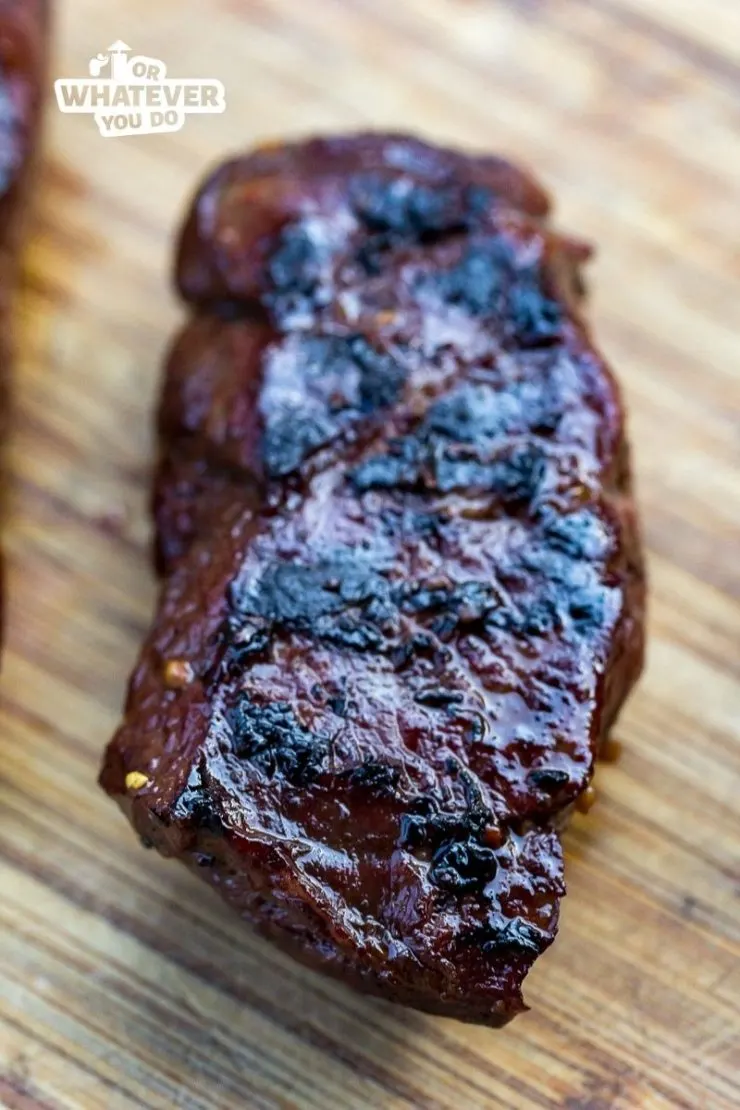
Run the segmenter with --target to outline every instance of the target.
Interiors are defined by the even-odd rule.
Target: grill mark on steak
[[[376,175],[364,175],[354,179],[349,188],[350,203],[355,214],[371,234],[358,250],[355,258],[368,276],[381,275],[385,258],[390,251],[409,244],[431,245],[449,237],[470,231],[493,200],[490,190],[477,186],[460,187],[456,185],[431,187],[420,186],[403,179],[388,180]]]
[[[381,653],[391,658],[397,670],[407,669],[417,656],[430,656],[438,667],[454,635],[475,633],[482,636],[500,631],[531,638],[570,628],[581,637],[595,634],[608,618],[605,587],[585,582],[578,565],[583,562],[583,547],[573,544],[565,551],[550,549],[551,534],[560,545],[561,537],[552,527],[544,510],[545,526],[521,555],[522,569],[535,572],[545,583],[516,602],[500,581],[429,581],[411,579],[400,565],[389,563],[384,569],[379,549],[360,554],[337,548],[310,564],[294,560],[266,561],[248,582],[239,580],[230,587],[231,610],[225,635],[235,644],[239,655],[268,652],[273,637],[281,632],[298,632],[310,638],[353,651]],[[446,707],[462,700],[460,692],[434,688],[417,693],[419,703]],[[592,537],[592,556],[601,558],[605,553],[603,533]],[[510,489],[498,490],[505,504],[509,504]],[[398,529],[398,521],[388,527],[391,534]]]
[[[438,297],[444,302],[464,310],[475,317],[495,315],[499,325],[512,341],[525,348],[551,345],[562,337],[563,314],[560,305],[546,294],[543,284],[543,277],[539,264],[519,264],[507,240],[497,237],[477,239],[463,254],[461,260],[451,267],[419,278],[416,285],[422,294],[428,293]]]
[[[563,887],[559,828],[590,780],[600,740],[640,670],[642,575],[619,396],[577,313],[578,267],[586,252],[545,230],[543,197],[525,177],[497,160],[471,160],[396,138],[363,138],[304,144],[229,163],[207,181],[183,228],[178,261],[180,289],[200,312],[172,350],[160,413],[163,456],[156,496],[162,566],[167,569],[158,616],[134,677],[124,723],[110,748],[101,780],[130,813],[138,832],[167,854],[183,857],[248,919],[301,958],[374,993],[447,1015],[499,1025],[522,1009],[521,984],[533,961],[554,939]],[[174,658],[189,680],[171,689],[162,679]]]
[[[402,363],[388,353],[376,351],[362,335],[347,336],[301,336],[297,364],[290,358],[287,374],[274,371],[263,394],[262,405],[264,427],[262,453],[266,475],[270,480],[283,478],[297,470],[319,448],[325,446],[345,430],[349,421],[355,421],[388,407],[397,401],[406,380],[407,370]]]
[[[556,347],[526,355],[526,370],[522,374],[521,354],[506,355],[505,370],[497,362],[454,365],[440,352],[421,361],[409,346],[376,334],[370,344],[355,333],[344,336],[298,332],[277,341],[241,320],[222,326],[202,316],[183,332],[170,355],[159,421],[166,448],[157,482],[155,510],[159,523],[160,561],[168,565],[179,555],[199,526],[199,514],[211,512],[212,499],[197,496],[205,466],[224,492],[216,503],[239,496],[253,502],[259,484],[273,477],[267,502],[274,507],[344,453],[348,463],[382,430],[387,445],[371,460],[365,459],[359,481],[415,480],[424,461],[448,483],[470,475],[485,483],[486,469],[475,464],[476,446],[503,446],[510,436],[536,437],[521,446],[534,452],[538,441],[575,441],[592,452],[600,414],[587,412],[588,396],[575,408],[581,389],[577,374],[593,374],[587,364],[579,365]],[[426,423],[420,422],[418,398],[426,398]],[[613,479],[607,471],[603,479],[608,486]],[[259,402],[247,399],[258,390]]]
[[[469,186],[461,189],[458,185],[427,187],[402,178],[391,179],[365,174],[349,179],[347,186],[348,208],[369,235],[359,237],[354,248],[347,243],[345,265],[357,264],[361,272],[370,277],[380,275],[390,255],[408,246],[430,246],[464,234],[475,228],[494,201],[492,191],[480,186]],[[332,242],[321,219],[313,216],[287,225],[279,235],[277,247],[267,266],[267,288],[262,297],[262,303],[281,327],[288,328],[301,324],[332,302],[332,286],[326,276],[332,265]]]
[[[529,510],[538,493],[545,475],[546,464],[543,452],[535,444],[515,445],[491,459],[482,458],[478,450],[445,443],[440,437],[422,435],[390,442],[388,452],[370,457],[349,475],[350,482],[360,494],[375,490],[445,494],[459,492],[466,496],[477,493],[493,495],[505,511]]]
[[[390,253],[412,245],[431,245],[472,230],[494,202],[493,194],[483,186],[468,186],[461,188],[459,184],[424,186],[403,178],[388,178],[375,174],[359,174],[349,179],[347,186],[348,207],[354,216],[369,234],[360,238],[354,249],[347,247],[346,263],[356,262],[367,277],[380,275]],[[277,247],[267,266],[268,287],[262,302],[281,326],[288,327],[306,319],[330,303],[332,295],[326,276],[332,260],[331,242],[320,219],[310,217],[286,226],[280,234]]]

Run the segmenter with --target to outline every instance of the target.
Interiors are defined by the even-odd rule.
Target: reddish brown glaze
[[[7,429],[9,402],[8,382],[11,353],[9,314],[16,273],[17,256],[27,184],[39,127],[46,69],[48,6],[45,0],[0,0],[0,435],[4,441]]]
[[[149,843],[195,867],[248,919],[303,960],[385,997],[458,1018],[500,1025],[522,1009],[521,981],[554,937],[563,885],[559,828],[589,786],[600,744],[642,667],[644,581],[620,398],[578,312],[585,249],[546,230],[547,201],[530,179],[496,159],[469,159],[397,137],[362,137],[279,148],[228,164],[203,185],[185,225],[179,252],[178,282],[196,311],[170,352],[159,416],[162,452],[155,494],[159,564],[167,572],[157,618],[131,683],[125,721],[110,747],[101,780]]]

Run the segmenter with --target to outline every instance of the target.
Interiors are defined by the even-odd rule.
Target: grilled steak
[[[11,348],[9,314],[16,273],[17,254],[28,176],[38,132],[46,71],[46,49],[48,10],[46,0],[0,0],[0,432],[4,441],[7,430],[9,402],[8,378]]]
[[[535,959],[553,941],[564,887],[559,829],[590,784],[599,748],[642,667],[644,579],[620,397],[579,312],[586,247],[547,230],[547,199],[528,177],[500,160],[464,157],[400,137],[363,136],[268,149],[224,166],[202,185],[182,231],[177,270],[179,288],[194,310],[168,359],[159,418],[162,448],[155,492],[158,562],[165,575],[157,616],[131,683],[124,722],[108,750],[101,781],[149,843],[195,868],[247,919],[302,960],[386,998],[466,1020],[501,1024],[523,1009],[521,983]]]

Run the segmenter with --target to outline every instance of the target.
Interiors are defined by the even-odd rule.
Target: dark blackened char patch
[[[258,768],[270,777],[279,776],[296,785],[306,785],[315,780],[321,770],[328,751],[328,740],[304,728],[297,719],[291,705],[284,703],[256,704],[243,694],[229,714],[234,755]]]
[[[237,673],[249,667],[260,657],[265,655],[270,645],[270,634],[266,626],[228,619],[225,624],[226,654],[226,670],[232,673]]]
[[[360,613],[343,613],[334,618],[322,618],[315,630],[316,639],[335,647],[360,652],[381,652],[385,645],[385,637],[382,630],[370,619],[364,619]]]
[[[527,566],[536,568],[541,577],[540,588],[512,597],[498,584],[475,580],[431,586],[423,582],[408,582],[396,591],[395,597],[401,612],[411,615],[444,642],[456,634],[475,633],[490,639],[498,630],[524,637],[543,637],[567,627],[584,636],[594,634],[606,621],[608,590],[596,582],[584,581],[582,572],[574,560],[563,560],[559,552],[550,552],[546,538],[535,539],[523,558]]]
[[[408,851],[414,851],[426,846],[429,836],[429,826],[426,812],[412,812],[402,816],[400,827],[399,838],[399,845]]]
[[[433,243],[441,236],[470,231],[493,204],[494,198],[491,189],[478,185],[462,185],[457,182],[430,184],[419,183],[406,176],[386,176],[379,174],[367,173],[356,176],[349,184],[349,205],[365,228],[372,233],[384,233],[392,237],[394,242],[413,243]]]
[[[419,284],[420,291],[428,290],[447,303],[463,309],[474,316],[479,316],[503,312],[503,296],[510,280],[511,257],[502,239],[493,239],[467,250],[459,263],[451,269],[439,271],[432,275],[424,275]]]
[[[534,426],[549,433],[557,426],[560,416],[546,386],[536,389],[533,404],[530,389],[497,389],[490,385],[467,383],[448,392],[433,402],[412,433],[389,441],[385,451],[370,456],[350,473],[350,481],[358,493],[379,490],[443,494],[457,493],[468,496],[484,492],[496,496],[504,508],[514,511],[527,508],[532,504],[545,477],[547,464],[545,451],[535,438],[523,443],[507,444],[506,437],[512,431],[525,432]]]
[[[484,493],[496,498],[504,509],[515,511],[529,508],[536,497],[546,473],[546,457],[536,443],[510,446],[492,459],[481,458],[475,450],[446,444],[440,437],[428,434],[422,429],[419,434],[391,442],[387,452],[368,458],[350,473],[349,480],[359,494],[377,490],[443,495],[457,493],[464,497]]]
[[[569,599],[569,615],[576,629],[583,634],[589,634],[603,625],[605,621],[606,609],[606,592],[603,588],[595,586],[574,590]]]
[[[549,295],[545,288],[545,274],[540,264],[519,263],[508,242],[501,235],[474,242],[455,266],[422,276],[418,282],[419,294],[429,293],[445,303],[463,310],[473,317],[491,317],[505,336],[516,345],[526,349],[550,346],[562,337],[563,314],[560,304]]]
[[[305,639],[355,653],[369,653],[388,658],[397,674],[422,665],[433,667],[434,682],[423,669],[414,676],[409,689],[418,705],[454,713],[465,701],[465,687],[442,678],[451,656],[446,645],[457,637],[473,634],[492,642],[502,632],[522,639],[546,637],[566,628],[586,637],[595,634],[607,618],[607,590],[584,576],[576,560],[548,547],[547,538],[534,532],[531,544],[521,554],[522,565],[537,571],[537,586],[512,596],[497,580],[429,581],[394,577],[371,556],[340,548],[313,563],[285,560],[267,561],[231,587],[230,612],[225,629],[227,667],[249,666],[256,657],[269,657],[274,638],[296,632]],[[498,493],[511,508],[517,506],[520,486],[501,482]],[[403,520],[395,520],[396,538],[404,532]]]
[[[377,797],[391,797],[395,795],[401,776],[401,771],[399,767],[370,758],[358,766],[344,773],[344,777],[354,786],[358,787]]]
[[[492,821],[492,813],[484,798],[480,782],[471,772],[456,759],[452,758],[448,760],[447,769],[448,774],[460,781],[462,788],[465,802],[464,821],[465,828],[469,834],[479,836]]]
[[[351,183],[349,192],[351,208],[369,234],[357,249],[355,258],[367,275],[375,276],[381,273],[388,253],[398,247],[419,244],[431,245],[447,236],[464,234],[473,228],[493,203],[493,192],[482,186],[452,184],[424,185],[405,177],[388,178],[373,173],[357,176]]]
[[[408,811],[402,818],[399,841],[401,846],[411,850],[425,849],[434,854],[455,842],[481,841],[485,830],[493,823],[493,813],[484,798],[479,781],[455,760],[451,760],[447,770],[449,775],[460,780],[464,802],[463,807],[450,812],[439,798],[431,795],[422,795],[410,801]]]
[[[420,466],[421,446],[417,440],[409,437],[389,442],[388,451],[370,457],[350,473],[349,479],[359,494],[374,490],[393,490],[414,489],[420,481]]]
[[[507,952],[539,954],[545,946],[546,942],[542,932],[529,922],[521,918],[515,918],[503,925],[482,927],[470,935],[469,942],[481,947],[483,951],[489,954],[502,954]]]
[[[607,622],[610,588],[599,582],[592,573],[584,570],[585,548],[605,552],[606,538],[602,524],[590,513],[584,511],[572,515],[574,522],[572,529],[566,525],[570,517],[562,516],[563,533],[552,532],[548,520],[541,539],[521,555],[522,566],[545,581],[546,587],[542,596],[530,596],[525,631],[536,634],[540,623],[543,631],[561,627],[571,627],[576,633],[586,636],[593,634]]]
[[[365,415],[390,406],[397,401],[406,380],[406,370],[390,356],[386,354],[381,354],[374,350],[363,338],[358,336],[351,341],[351,354],[360,371],[359,393],[360,411]]]
[[[394,238],[389,233],[378,233],[370,236],[358,246],[356,253],[356,260],[362,271],[369,277],[376,277],[382,274],[388,252],[394,248]]]
[[[460,190],[453,187],[434,187],[415,183],[411,178],[401,177],[388,178],[375,174],[358,175],[350,184],[349,192],[350,205],[363,224],[372,232],[389,232],[402,239],[415,240],[426,234],[465,229],[465,218],[460,205]]]
[[[513,449],[490,462],[483,462],[474,457],[466,458],[448,450],[434,456],[434,489],[443,494],[457,492],[477,493],[481,492],[493,494],[506,510],[511,511],[529,508],[535,499],[544,479],[547,465],[544,453],[536,444],[527,444]]]
[[[263,443],[263,457],[266,474],[271,478],[285,477],[300,468],[301,464],[319,449],[331,441],[336,435],[338,431],[336,423],[327,415],[322,413],[296,412],[292,413],[285,411],[271,418],[266,428]]]
[[[331,696],[327,703],[330,710],[336,715],[343,718],[347,716],[348,709],[349,705],[347,696],[345,692],[340,692]]]
[[[507,609],[507,604],[502,598],[499,591],[491,584],[478,581],[471,581],[431,588],[423,584],[409,583],[402,592],[400,603],[403,611],[417,615],[417,619],[428,625],[431,631],[443,641],[449,639],[455,632],[480,630],[484,631],[491,616]],[[511,616],[507,620],[511,625]]]
[[[277,562],[267,565],[257,579],[246,587],[235,590],[233,600],[239,612],[248,616],[258,616],[284,626],[300,627],[342,611],[349,604],[369,603],[380,594],[388,594],[388,588],[382,577],[374,573],[365,562],[346,555],[335,560],[326,560],[314,565],[286,562]]]
[[[510,608],[492,584],[478,581],[432,587],[419,583],[408,583],[401,591],[399,602],[402,611],[416,615],[418,620],[428,626],[431,632],[444,642],[459,632],[485,631],[490,615],[508,612]],[[439,690],[438,704],[452,704],[454,699],[443,690]],[[508,626],[512,627],[513,617],[509,612],[507,619]],[[430,697],[434,703],[434,691],[430,691]]]
[[[482,186],[451,184],[424,184],[402,175],[386,176],[371,173],[354,176],[348,185],[348,204],[367,234],[356,245],[355,258],[368,275],[380,274],[385,256],[394,249],[415,244],[432,244],[447,236],[465,233],[475,226],[485,212],[489,211],[494,201],[493,192]],[[281,234],[267,268],[268,288],[262,299],[281,325],[286,326],[309,319],[312,313],[326,305],[332,296],[332,269],[336,264],[335,249],[330,246],[320,224],[307,217],[288,224]]]
[[[537,787],[547,792],[555,792],[561,790],[568,785],[570,778],[568,772],[561,769],[553,768],[540,768],[531,771],[528,776],[529,780]]]
[[[437,886],[458,894],[483,889],[495,876],[497,869],[496,853],[492,850],[472,839],[464,841],[454,841],[441,847],[434,855],[429,874],[430,880]]]
[[[509,609],[498,610],[489,614],[486,624],[488,632],[497,629],[515,632],[522,637],[545,637],[556,631],[562,624],[562,616],[557,596],[546,594],[529,596],[519,601],[516,611]]]
[[[563,317],[560,305],[544,294],[538,281],[532,278],[526,279],[513,288],[510,295],[509,305],[514,335],[520,345],[527,348],[547,346],[557,341],[561,336]]]
[[[417,631],[410,635],[402,637],[398,643],[393,646],[389,653],[389,657],[396,672],[402,672],[415,661],[421,659],[427,659],[438,662],[444,665],[446,661],[442,651],[434,636],[424,631]]]
[[[498,865],[495,850],[484,843],[485,830],[491,827],[493,816],[483,797],[480,784],[468,770],[451,759],[448,770],[451,775],[461,780],[465,803],[462,811],[447,812],[434,797],[422,796],[411,802],[410,811],[402,817],[399,843],[409,851],[424,852],[430,856],[429,879],[440,890],[456,894],[479,892],[495,877]]]
[[[506,434],[510,427],[509,415],[506,409],[509,394],[485,385],[467,384],[443,396],[432,404],[424,422],[428,433],[439,435],[449,440],[464,443],[476,442],[482,438],[491,439]]]
[[[268,286],[263,296],[263,303],[270,309],[278,323],[285,325],[308,317],[319,308],[328,303],[331,293],[323,283],[324,273],[330,257],[308,222],[300,222],[286,226],[281,234],[277,246],[270,259],[267,272]]]
[[[388,353],[377,350],[361,335],[347,337],[307,335],[274,354],[261,400],[264,424],[263,455],[265,470],[269,478],[282,478],[297,470],[313,453],[333,440],[361,417],[372,414],[396,402],[406,381],[406,368]]]
[[[382,651],[397,631],[398,609],[387,581],[368,565],[368,561],[341,551],[336,557],[313,565],[285,562],[268,564],[257,579],[246,586],[233,591],[232,602],[239,617],[257,618],[264,622],[263,629],[270,635],[280,629],[300,631],[322,642],[355,651]]]
[[[496,440],[511,433],[530,430],[537,435],[549,436],[556,430],[562,416],[562,401],[546,381],[520,383],[499,389],[491,385],[469,383],[450,392],[432,404],[424,422],[427,432],[462,444]]]
[[[557,515],[551,511],[542,514],[542,521],[549,548],[576,560],[592,560],[603,558],[609,542],[603,523],[589,508],[565,515]]]
[[[419,704],[433,708],[448,709],[449,707],[461,704],[464,700],[464,694],[462,691],[445,689],[440,686],[436,686],[418,691],[415,695],[415,701]]]
[[[191,770],[185,788],[180,794],[174,804],[172,811],[172,818],[177,821],[181,821],[196,828],[203,829],[215,834],[222,832],[222,825],[207,786],[204,782],[201,767],[197,766]]]

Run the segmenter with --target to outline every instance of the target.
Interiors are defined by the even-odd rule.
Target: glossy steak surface
[[[158,566],[165,573],[157,616],[131,683],[124,723],[109,748],[101,780],[148,842],[191,865],[246,918],[301,959],[386,998],[467,1020],[500,1025],[523,1008],[521,981],[554,937],[564,888],[560,828],[592,778],[599,747],[642,668],[644,580],[620,394],[583,321],[581,268],[589,249],[547,229],[547,197],[527,175],[497,158],[470,158],[398,136],[359,136],[265,149],[221,167],[202,185],[183,224],[176,279],[193,313],[169,353],[159,414],[161,452],[154,493]]]

